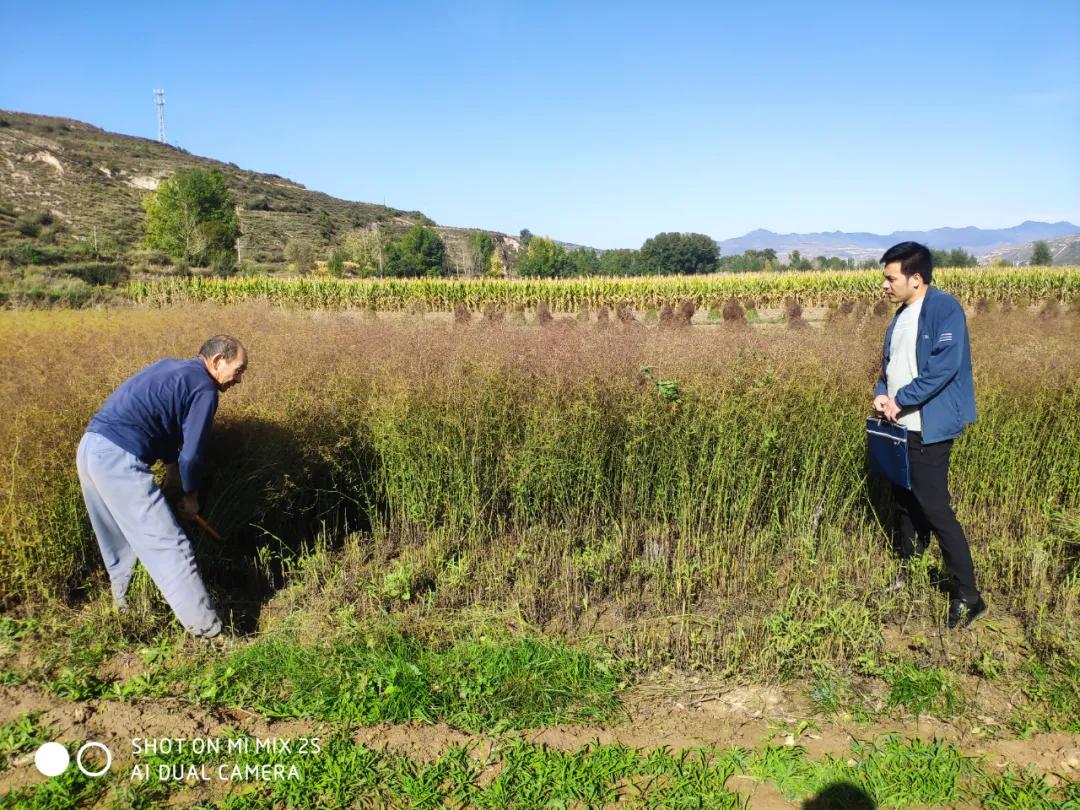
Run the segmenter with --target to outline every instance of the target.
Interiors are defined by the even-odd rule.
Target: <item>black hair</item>
[[[890,247],[879,260],[882,264],[901,262],[901,272],[909,278],[918,272],[925,284],[930,284],[932,279],[933,261],[931,251],[924,245],[911,241],[905,241]]]
[[[239,340],[229,335],[216,335],[206,340],[199,350],[199,355],[209,360],[218,354],[223,355],[226,361],[230,361],[234,360],[239,352],[243,347]]]

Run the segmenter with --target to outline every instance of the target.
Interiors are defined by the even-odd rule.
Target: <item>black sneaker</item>
[[[974,604],[970,604],[961,598],[956,598],[951,601],[948,616],[947,625],[949,629],[968,626],[981,617],[987,612],[988,608],[981,595]]]

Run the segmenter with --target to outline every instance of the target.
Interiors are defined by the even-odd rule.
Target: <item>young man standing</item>
[[[199,514],[198,494],[205,452],[220,393],[239,383],[247,365],[247,352],[238,340],[223,334],[206,340],[195,359],[163,359],[136,373],[117,388],[91,420],[79,445],[76,462],[84,499],[110,580],[115,605],[122,609],[136,562],[140,560],[186,630],[196,636],[212,639],[221,633],[222,625],[199,574],[190,541],[177,522],[149,468],[159,458],[166,464],[166,485],[180,484],[183,494],[176,507],[183,517],[192,518]]]
[[[880,260],[884,265],[884,292],[892,302],[901,304],[885,335],[881,376],[876,386],[872,409],[884,418],[907,427],[911,490],[893,485],[897,505],[896,550],[902,561],[923,553],[931,531],[937,534],[946,567],[952,578],[952,592],[947,624],[950,629],[968,625],[986,612],[987,607],[977,587],[969,544],[951,506],[947,480],[952,442],[976,416],[970,350],[965,314],[959,302],[949,294],[931,287],[932,256],[928,248],[915,242],[902,242],[890,248]]]

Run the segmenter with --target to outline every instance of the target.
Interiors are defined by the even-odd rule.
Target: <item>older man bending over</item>
[[[181,485],[183,494],[176,506],[182,517],[193,518],[199,513],[198,496],[205,449],[220,394],[240,382],[247,365],[247,352],[236,338],[220,334],[205,341],[194,359],[163,359],[139,371],[119,386],[92,418],[77,450],[77,468],[84,499],[111,583],[115,606],[125,608],[126,594],[137,560],[142,563],[181,623],[193,635],[210,638],[220,635],[222,626],[197,569],[191,542],[179,525],[149,467],[158,459],[166,463],[166,483]]]

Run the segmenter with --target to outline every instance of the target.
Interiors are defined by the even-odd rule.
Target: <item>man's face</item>
[[[901,261],[887,263],[883,270],[883,291],[892,303],[906,304],[914,296],[922,289],[922,277],[917,273],[909,277],[903,274],[901,270]]]
[[[234,360],[227,360],[222,353],[213,356],[207,363],[208,369],[215,380],[219,391],[223,392],[241,382],[241,378],[247,367],[247,351],[241,348]]]

